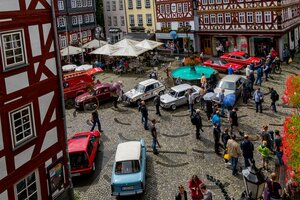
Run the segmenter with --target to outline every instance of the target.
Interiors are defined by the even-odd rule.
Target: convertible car
[[[243,65],[238,64],[229,62],[223,59],[208,59],[210,60],[206,60],[203,64],[206,66],[211,67],[220,72],[224,73],[228,73],[228,69],[231,65],[235,73],[240,73],[243,68]]]

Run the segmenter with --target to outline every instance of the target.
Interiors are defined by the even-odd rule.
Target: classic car
[[[238,64],[229,62],[223,59],[209,59],[204,62],[203,65],[214,68],[216,70],[219,72],[228,73],[228,69],[231,65],[235,73],[240,73],[243,68],[243,65]]]
[[[261,61],[261,58],[256,57],[252,57],[248,54],[245,52],[229,52],[231,53],[226,53],[219,57],[222,59],[226,60],[226,61],[239,64],[245,67],[253,62],[255,65]]]
[[[194,85],[192,86],[188,84],[181,84],[171,88],[168,93],[161,96],[160,99],[160,103],[161,107],[168,109],[176,110],[177,107],[182,105],[187,104],[187,96],[185,95],[188,90],[191,90],[194,98],[195,102],[200,102],[201,99],[199,95],[200,88],[198,86]]]
[[[115,160],[113,164],[111,182],[111,196],[127,196],[140,194],[144,192],[145,188],[146,160],[146,148],[143,138],[139,141],[132,141],[121,143],[118,145],[115,156]]]
[[[244,82],[247,79],[243,76],[237,75],[227,75],[221,79],[214,90],[214,93],[216,93],[216,97],[215,100],[218,101],[219,95],[222,89],[225,89],[225,96],[233,93],[238,97],[241,95],[242,90],[242,86]]]
[[[78,110],[84,110],[87,106],[91,106],[95,105],[99,106],[99,103],[106,101],[110,99],[111,99],[111,92],[110,88],[112,84],[110,83],[98,83],[88,92],[86,92],[80,95],[75,98],[75,108]]]
[[[140,101],[149,99],[153,97],[157,94],[163,94],[165,90],[165,86],[160,82],[158,80],[152,79],[148,79],[137,84],[134,88],[127,92],[123,95],[123,103],[128,105],[132,104],[136,104]]]
[[[96,168],[95,161],[96,156],[98,149],[100,145],[100,132],[97,130],[93,131],[87,132],[82,132],[74,134],[68,141],[68,147],[70,159],[71,173],[72,177],[76,176],[80,176],[84,174],[88,174],[94,172]]]

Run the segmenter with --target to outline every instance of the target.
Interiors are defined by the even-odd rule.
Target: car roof
[[[243,76],[237,75],[227,75],[221,79],[223,80],[221,81],[235,82],[241,78]]]
[[[115,157],[115,161],[117,162],[131,160],[138,160],[140,159],[141,147],[141,143],[138,141],[130,141],[128,142],[120,143],[117,148],[116,154]]]
[[[160,82],[154,79],[149,79],[144,81],[143,81],[138,84],[147,85],[158,82]]]
[[[88,143],[90,140],[90,136],[91,136],[90,132],[81,132],[73,135],[68,141],[68,147],[69,153],[71,153],[81,151],[85,151],[87,147]]]
[[[182,84],[175,86],[171,88],[173,90],[177,92],[184,91],[188,89],[192,88],[192,86],[188,84]]]

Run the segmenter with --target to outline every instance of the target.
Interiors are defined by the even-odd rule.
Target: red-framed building
[[[58,54],[59,48],[57,39],[56,26],[57,1],[53,0],[1,0],[0,5],[0,90],[0,186],[0,200],[31,199],[68,199],[72,192],[68,164],[66,136],[64,121],[63,99],[61,85],[60,59]]]

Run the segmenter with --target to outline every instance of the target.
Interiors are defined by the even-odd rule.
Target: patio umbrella
[[[139,42],[134,40],[128,39],[127,40],[126,38],[114,44],[114,46],[118,47],[122,47],[133,46],[139,43]]]
[[[84,64],[86,65],[82,65],[76,68],[75,71],[86,71],[93,68],[93,66],[88,64]]]
[[[69,46],[65,48],[60,51],[62,57],[63,56],[74,55],[79,54],[83,52],[85,52],[85,50],[78,47],[70,46]]]
[[[132,57],[136,57],[145,52],[149,50],[142,48],[130,45],[129,45],[125,47],[123,47],[121,48],[112,54],[112,56],[123,56]]]
[[[208,93],[206,93],[203,97],[204,100],[207,101],[213,100],[216,96],[216,93],[210,92]]]
[[[88,42],[81,47],[91,49],[95,48],[98,48],[107,44],[107,42],[105,41],[95,39],[93,40],[92,40]]]
[[[91,54],[104,55],[106,55],[111,56],[112,54],[113,53],[119,49],[120,48],[113,45],[109,44],[107,44],[91,52]]]
[[[78,67],[74,64],[70,64],[62,66],[63,73],[64,72],[66,72],[75,70],[76,67]]]
[[[232,94],[229,94],[224,97],[223,104],[225,107],[231,107],[235,104],[236,100],[236,95],[234,93],[230,93]]]
[[[136,47],[140,47],[145,49],[152,50],[162,45],[163,45],[163,43],[150,40],[144,39],[146,40],[144,40],[140,42],[135,45]]]

